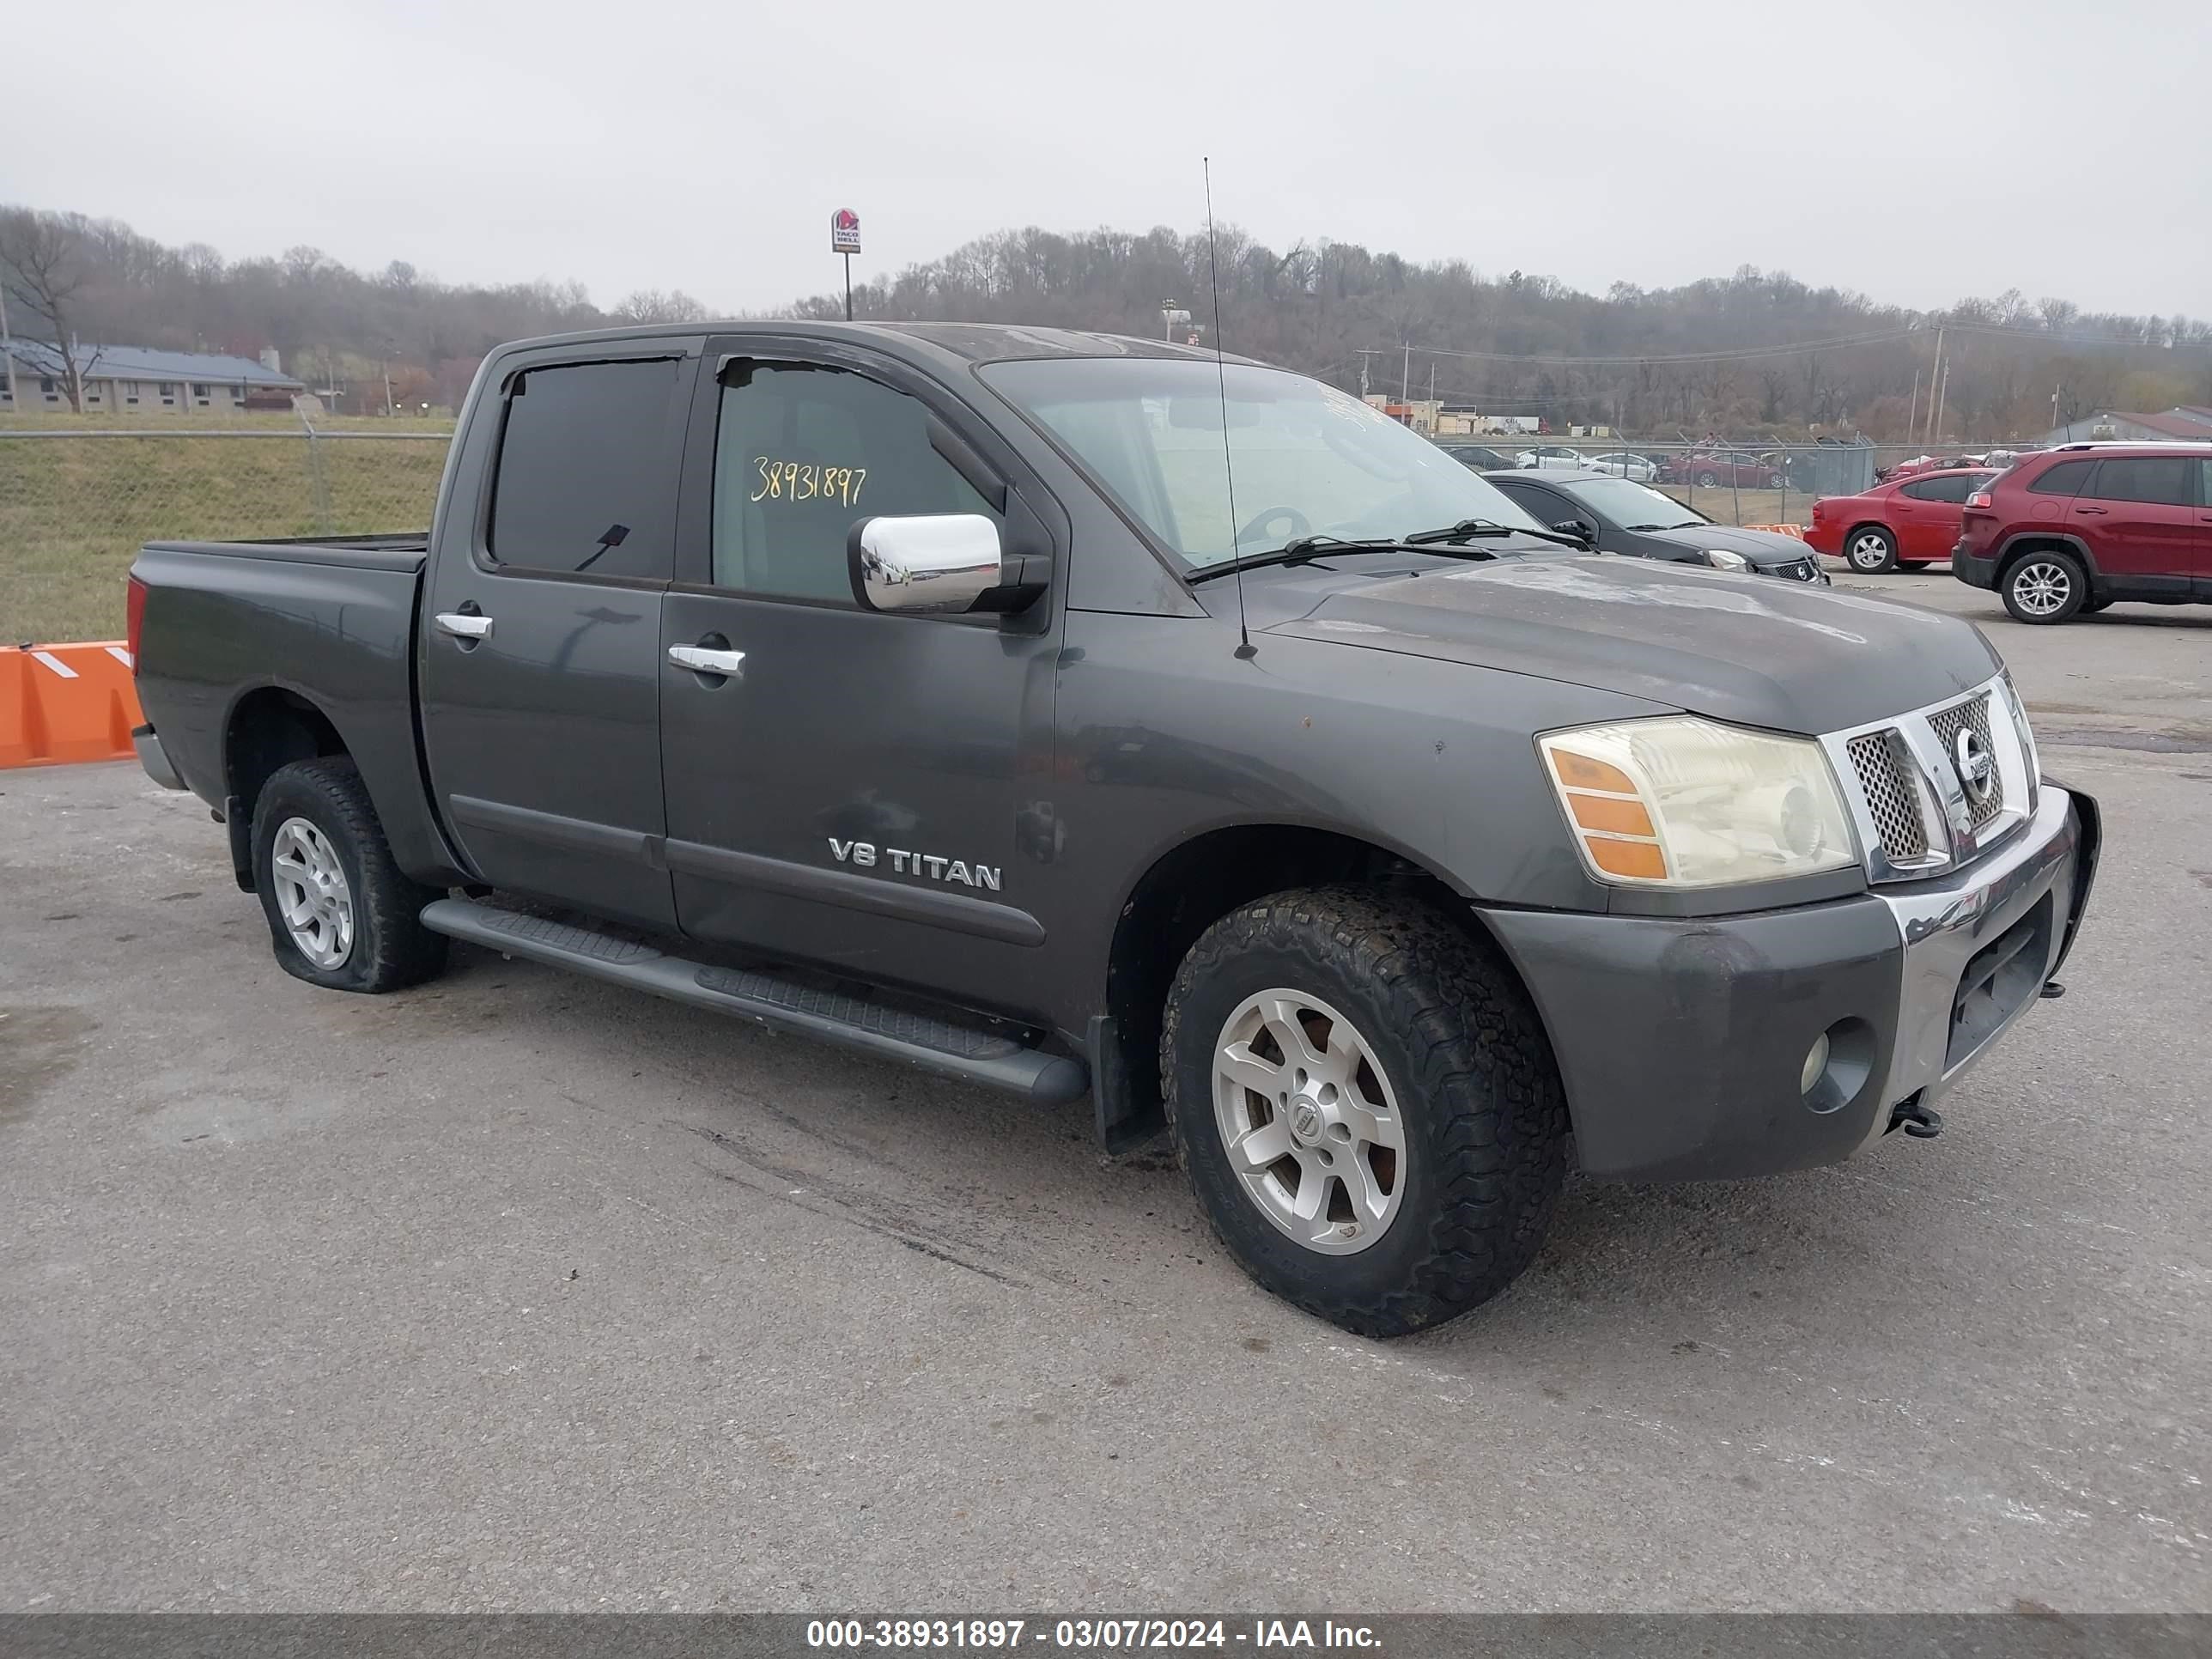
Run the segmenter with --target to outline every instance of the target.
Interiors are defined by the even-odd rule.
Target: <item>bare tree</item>
[[[619,320],[634,324],[696,322],[706,320],[710,314],[707,307],[682,290],[640,289],[627,295],[613,307],[612,315]]]
[[[85,378],[100,356],[97,346],[82,361],[73,349],[70,320],[79,295],[92,279],[93,270],[79,228],[64,216],[25,209],[0,211],[0,282],[20,307],[38,319],[52,338],[52,377],[61,381],[73,412],[82,412]],[[34,364],[43,374],[48,367],[41,352]]]

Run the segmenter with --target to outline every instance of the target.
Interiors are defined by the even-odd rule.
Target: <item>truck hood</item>
[[[1999,672],[2002,662],[1975,628],[1962,620],[1869,597],[1665,562],[1604,556],[1504,559],[1334,589],[1304,615],[1263,632],[1455,661],[1607,690],[1729,721],[1810,735],[1867,724],[1963,693]]]

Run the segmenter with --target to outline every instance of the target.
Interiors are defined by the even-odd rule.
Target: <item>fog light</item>
[[[1801,1073],[1801,1093],[1809,1095],[1827,1069],[1832,1048],[1827,1034],[1824,1033],[1816,1038],[1808,1051]]]

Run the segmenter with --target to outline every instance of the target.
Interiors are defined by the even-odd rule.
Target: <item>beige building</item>
[[[249,409],[290,410],[294,395],[306,391],[302,382],[279,371],[272,351],[264,362],[230,356],[173,352],[128,346],[78,344],[74,355],[84,383],[84,412],[133,417],[229,414]],[[7,344],[15,362],[13,398],[5,379],[0,377],[0,411],[69,413],[70,405],[59,349],[48,343],[16,338]]]

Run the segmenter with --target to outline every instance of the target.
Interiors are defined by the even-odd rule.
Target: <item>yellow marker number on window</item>
[[[867,469],[782,460],[764,455],[754,458],[760,483],[749,497],[749,501],[830,500],[848,507],[858,501],[866,476]]]

